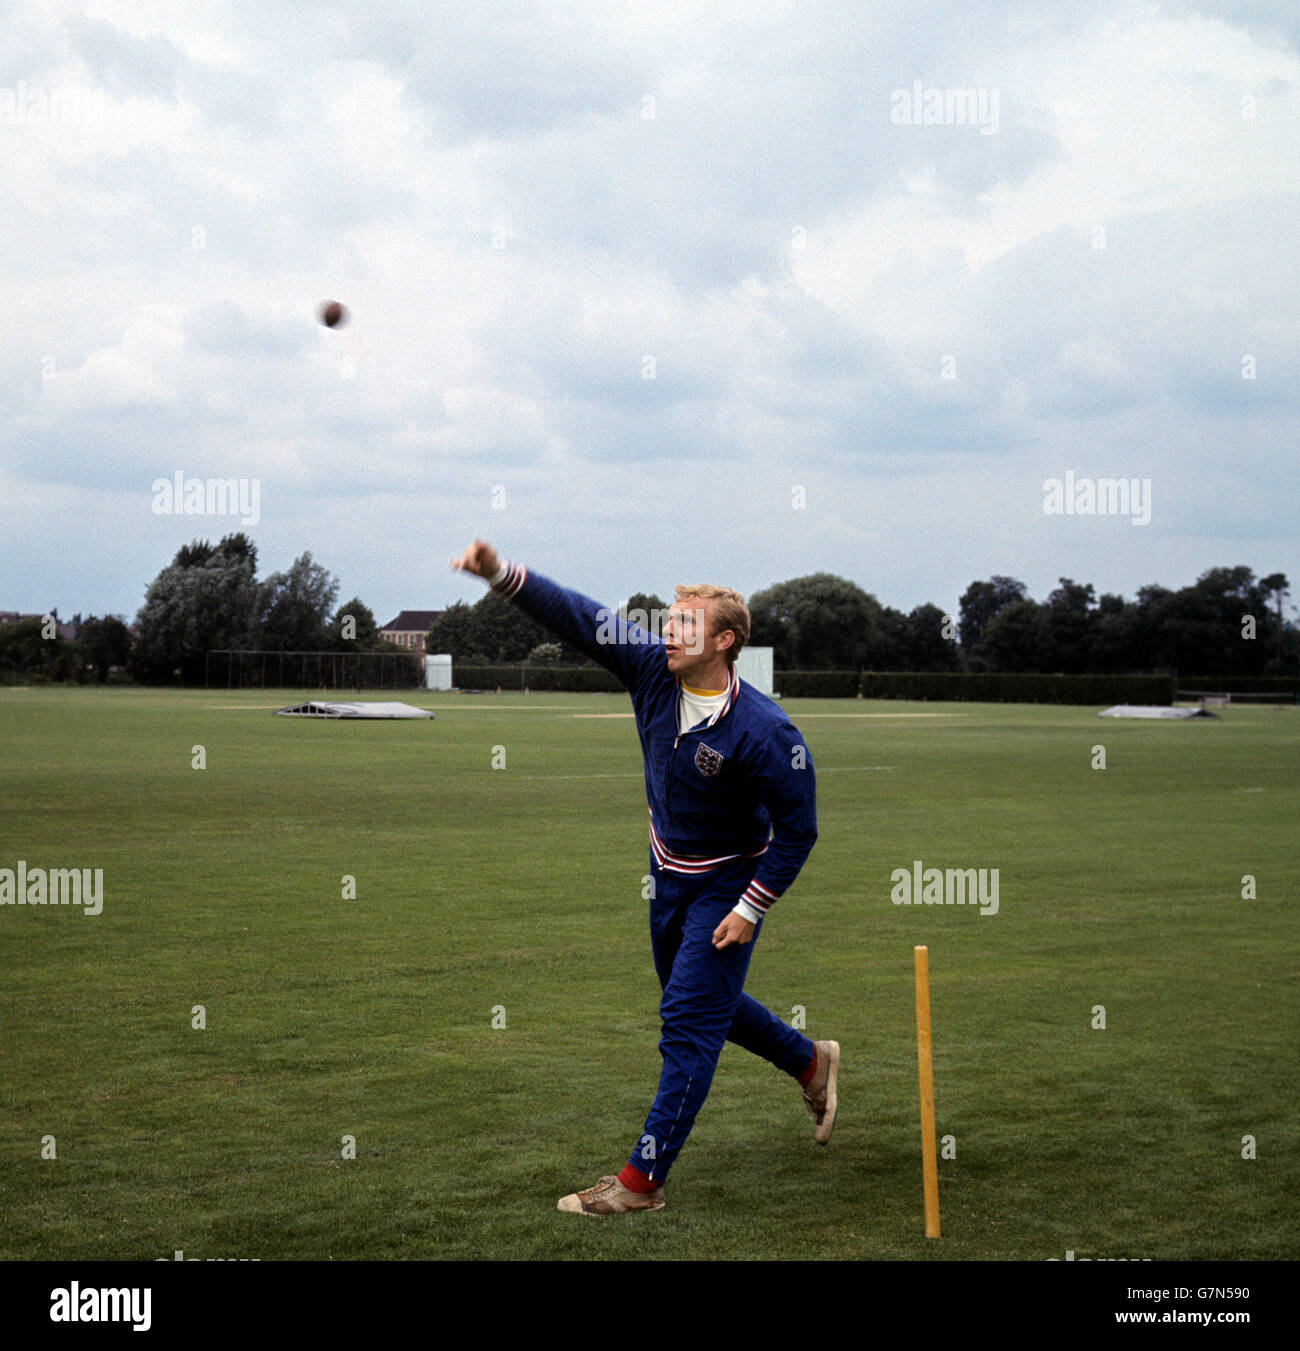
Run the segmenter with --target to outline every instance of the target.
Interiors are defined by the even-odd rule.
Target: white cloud
[[[263,568],[283,567],[306,546],[377,610],[442,603],[461,581],[401,561],[494,530],[558,575],[613,597],[695,565],[753,588],[801,571],[837,570],[905,609],[929,598],[948,608],[973,577],[1022,570],[1032,589],[1073,573],[1112,591],[1136,576],[1178,584],[1216,561],[1225,455],[1243,482],[1231,517],[1244,561],[1286,570],[1295,560],[1245,554],[1285,537],[1272,458],[1294,437],[1296,200],[1297,54],[1228,10],[1066,3],[994,13],[936,4],[895,9],[749,5],[384,7],[320,6],[311,24],[289,9],[97,2],[21,6],[4,80],[88,90],[105,112],[98,125],[0,127],[9,207],[0,220],[0,276],[13,340],[0,371],[0,470],[27,490],[0,518],[75,494],[94,569],[36,551],[5,569],[33,594],[57,581],[71,608],[129,608],[194,523],[123,530],[157,472],[256,474],[263,478]],[[1105,533],[1046,533],[1030,508],[1042,475],[1085,449],[1097,464],[1148,462],[1168,478],[1192,460],[1215,467],[1162,498],[1170,515],[1121,561]],[[891,123],[890,91],[913,82],[999,91],[999,130]],[[314,317],[327,296],[349,305],[350,325],[327,332]],[[807,510],[789,508],[791,484],[807,486]],[[1245,352],[1260,365],[1253,385],[1239,378]],[[508,509],[491,511],[494,484],[506,486]]]

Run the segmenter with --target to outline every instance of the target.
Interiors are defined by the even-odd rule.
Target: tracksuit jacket
[[[737,676],[733,667],[727,701],[714,717],[680,734],[678,714],[679,678],[669,673],[662,640],[585,596],[565,588],[519,564],[510,563],[493,588],[618,677],[630,692],[643,753],[652,856],[662,870],[687,875],[706,874],[733,860],[758,856],[760,861],[742,898],[756,922],[794,881],[817,839],[815,778],[811,758],[799,734],[779,706]]]

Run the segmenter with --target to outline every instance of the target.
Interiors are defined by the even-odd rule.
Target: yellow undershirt
[[[681,686],[682,695],[680,704],[679,723],[679,733],[683,733],[700,723],[712,717],[724,704],[728,693],[726,689],[719,691],[696,689],[683,682]]]

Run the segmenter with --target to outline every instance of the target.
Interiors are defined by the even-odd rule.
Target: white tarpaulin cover
[[[285,715],[344,719],[431,719],[436,715],[431,711],[423,710],[401,702],[341,702],[313,700],[278,710],[276,716]]]
[[[1199,708],[1185,708],[1170,706],[1140,706],[1118,705],[1101,712],[1099,716],[1106,717],[1129,718],[1179,719],[1198,717],[1214,717]]]

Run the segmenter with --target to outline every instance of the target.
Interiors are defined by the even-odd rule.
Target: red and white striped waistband
[[[766,842],[760,849],[746,853],[737,853],[721,856],[694,856],[675,853],[667,848],[658,836],[651,815],[650,828],[650,840],[652,852],[661,869],[687,875],[694,875],[706,873],[730,861],[743,858],[756,858],[765,853],[768,847]]]

